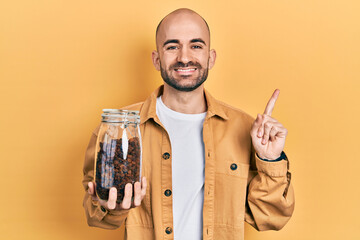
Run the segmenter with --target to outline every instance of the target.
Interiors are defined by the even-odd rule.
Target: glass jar
[[[108,200],[110,187],[115,187],[117,190],[117,203],[119,203],[123,200],[125,185],[128,183],[134,183],[137,181],[141,182],[141,157],[142,153],[141,148],[141,138],[139,126],[140,122],[139,111],[133,111],[114,109],[103,109],[102,120],[99,131],[95,151],[95,173],[96,193],[98,197],[103,200]]]

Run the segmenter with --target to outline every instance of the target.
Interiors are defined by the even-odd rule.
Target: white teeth
[[[184,72],[195,71],[195,67],[194,69],[178,69],[175,71]]]

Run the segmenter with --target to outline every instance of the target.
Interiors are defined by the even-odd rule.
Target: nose
[[[182,63],[186,64],[191,61],[191,54],[189,50],[185,47],[182,47],[178,53],[179,53],[178,56],[178,62],[182,62]]]

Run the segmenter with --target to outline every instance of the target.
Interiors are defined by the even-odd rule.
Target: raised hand
[[[283,127],[283,125],[275,119],[271,117],[272,112],[279,94],[280,90],[276,89],[273,94],[268,103],[263,114],[258,114],[256,119],[254,122],[250,133],[252,138],[253,145],[256,152],[260,158],[271,160],[277,159],[281,154],[284,148],[286,136],[287,136],[287,129]]]
[[[116,203],[117,197],[117,189],[114,187],[111,188],[109,192],[109,197],[107,201],[106,200],[98,199],[95,192],[95,183],[91,182],[88,183],[88,192],[92,199],[96,201],[99,201],[100,205],[109,210],[120,210],[127,209],[135,207],[140,206],[141,202],[145,196],[146,192],[147,184],[146,179],[144,176],[142,179],[142,184],[139,183],[141,182],[135,182],[134,185],[134,197],[132,202],[132,200],[133,190],[132,192],[133,185],[130,183],[126,184],[125,188],[125,192],[123,201],[119,204]]]

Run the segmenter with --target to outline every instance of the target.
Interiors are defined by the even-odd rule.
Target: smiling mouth
[[[186,69],[180,68],[176,68],[178,69],[173,69],[177,72],[184,73],[191,72],[197,70],[197,68],[190,68]]]

